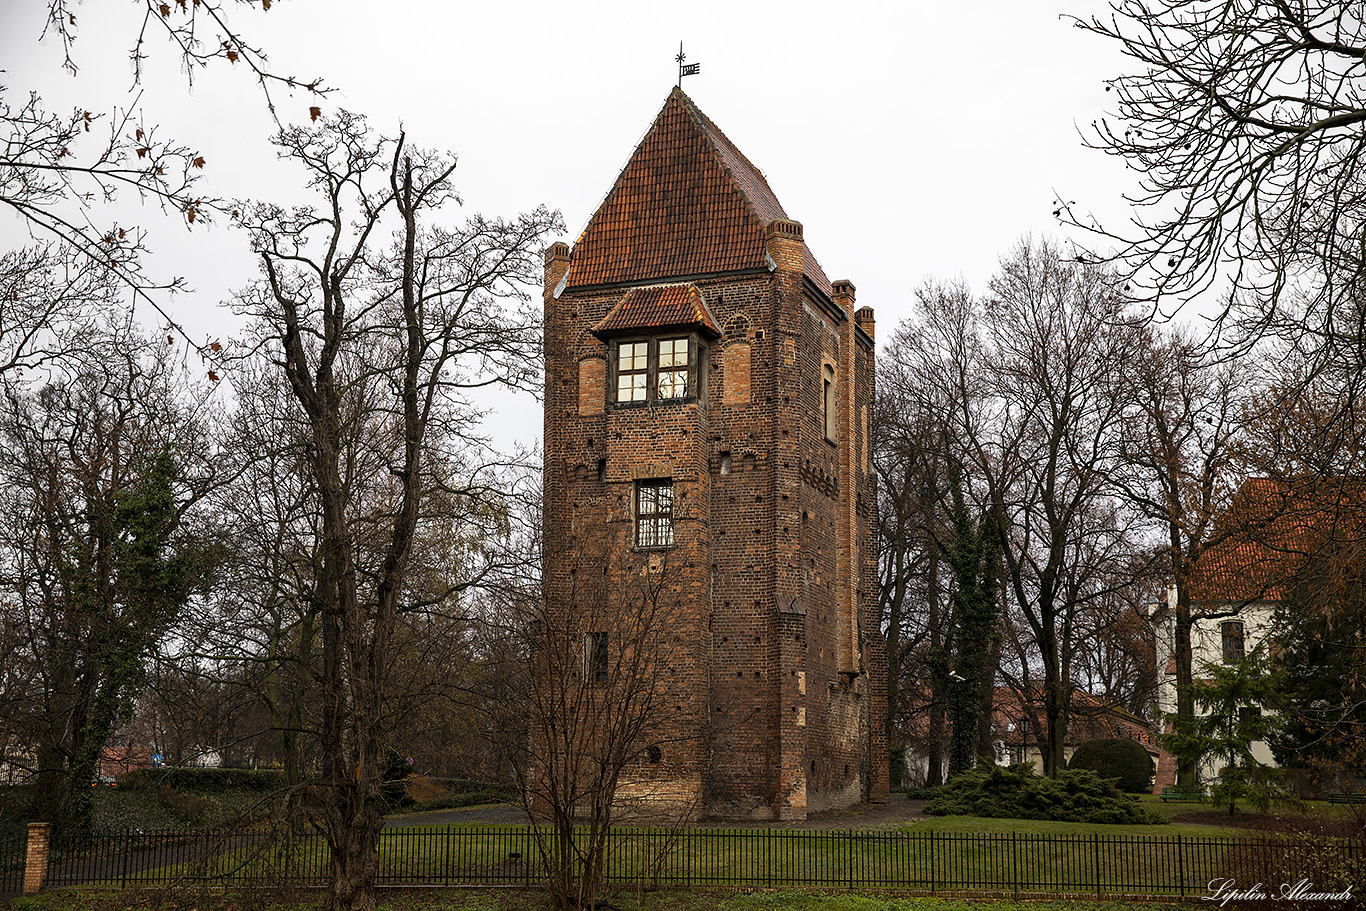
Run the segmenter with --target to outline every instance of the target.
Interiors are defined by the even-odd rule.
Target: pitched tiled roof
[[[1363,492],[1358,484],[1337,479],[1294,482],[1255,477],[1244,482],[1216,526],[1216,542],[1197,559],[1191,579],[1191,599],[1203,602],[1247,602],[1257,600],[1280,600],[1307,557],[1315,553],[1323,543],[1346,526],[1358,524]]]
[[[697,326],[715,338],[720,337],[722,332],[706,306],[698,289],[692,284],[663,285],[632,289],[592,331],[600,337],[623,331],[646,328]]]
[[[773,220],[788,218],[763,175],[695,105],[676,87],[573,248],[566,288],[767,267],[764,242],[766,226]],[[804,273],[826,293],[831,293],[829,280],[808,250],[804,255]]]

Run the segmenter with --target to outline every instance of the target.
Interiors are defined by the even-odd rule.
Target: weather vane
[[[700,73],[700,63],[685,64],[686,57],[683,50],[683,45],[680,40],[680,47],[679,52],[675,58],[679,66],[678,85],[681,89],[681,80],[683,76],[690,75],[694,75]]]

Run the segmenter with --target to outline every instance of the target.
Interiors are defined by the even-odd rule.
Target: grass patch
[[[1083,823],[1043,820],[1025,820],[956,815],[954,816],[929,817],[902,828],[903,832],[980,833],[1047,835],[1075,835],[1082,836],[1094,834],[1125,836],[1146,836],[1173,837],[1179,834],[1183,836],[1212,836],[1233,837],[1244,833],[1226,826],[1208,825],[1188,825],[1179,823],[1146,825]]]

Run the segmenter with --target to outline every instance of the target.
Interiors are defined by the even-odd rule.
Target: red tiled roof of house
[[[1203,602],[1248,602],[1258,600],[1280,600],[1303,561],[1346,524],[1354,524],[1352,503],[1358,508],[1363,501],[1358,485],[1341,479],[1289,481],[1255,477],[1243,483],[1215,528],[1219,538],[1195,563],[1191,580],[1191,600]]]
[[[764,242],[767,224],[788,217],[762,174],[681,90],[676,87],[573,248],[566,288],[768,267]],[[831,283],[809,250],[804,251],[804,274],[826,294],[831,294]]]
[[[1152,729],[1147,721],[1119,706],[1105,703],[1089,693],[1074,686],[1071,690],[1070,717],[1066,740],[1070,745],[1099,737],[1124,737],[1137,740],[1149,746],[1153,746]],[[1004,729],[1008,724],[1016,722],[1022,715],[1032,717],[1032,723],[1043,724],[1043,691],[1037,688],[1025,695],[1008,686],[997,686],[993,693],[993,723],[999,729]]]
[[[616,332],[636,329],[693,326],[699,327],[716,339],[723,334],[706,306],[699,290],[691,284],[653,286],[633,289],[626,293],[622,299],[592,331],[600,337]]]

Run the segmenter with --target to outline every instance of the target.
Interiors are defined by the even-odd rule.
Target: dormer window
[[[616,375],[613,385],[617,404],[641,403],[651,401],[677,401],[697,399],[705,381],[702,363],[706,350],[694,336],[670,336],[650,339],[623,339],[615,342],[616,353],[612,361]]]
[[[607,363],[612,373],[607,385],[612,402],[619,406],[630,406],[652,402],[704,401],[706,386],[706,343],[721,337],[721,332],[705,304],[698,288],[690,284],[640,287],[630,290],[591,331],[608,346]]]

